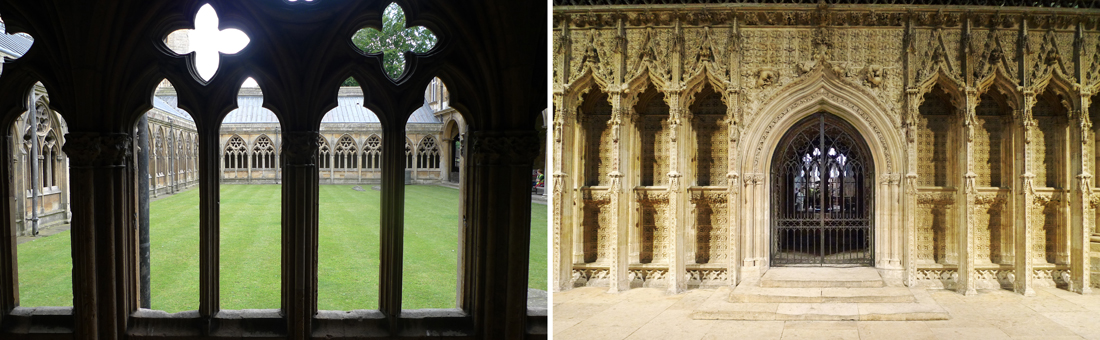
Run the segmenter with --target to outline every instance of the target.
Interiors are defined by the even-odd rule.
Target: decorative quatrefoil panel
[[[399,79],[406,73],[406,65],[404,52],[408,51],[418,54],[426,53],[434,47],[438,38],[429,30],[423,26],[405,27],[406,22],[403,9],[395,3],[391,3],[383,12],[383,27],[381,31],[373,28],[360,29],[352,38],[353,43],[363,51],[370,54],[383,53],[383,70],[386,75],[393,80]]]

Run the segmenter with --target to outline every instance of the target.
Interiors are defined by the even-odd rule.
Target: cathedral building
[[[1085,3],[1061,0],[1054,8],[1022,6],[955,6],[953,1],[924,1],[941,6],[842,5],[830,1],[800,5],[711,3],[643,6],[639,1],[556,1],[552,21],[554,122],[553,149],[553,290],[585,286],[607,287],[613,292],[639,287],[662,287],[673,293],[699,287],[733,286],[781,266],[874,267],[888,283],[951,289],[970,296],[978,289],[1006,289],[1031,296],[1036,286],[1055,286],[1079,293],[1090,292],[1100,280],[1100,236],[1094,227],[1100,214],[1100,133],[1100,12]]]

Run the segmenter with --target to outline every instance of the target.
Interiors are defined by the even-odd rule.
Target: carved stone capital
[[[306,165],[315,164],[320,145],[320,136],[318,132],[314,131],[306,132],[288,132],[284,134],[282,142],[282,152],[287,165]]]
[[[476,164],[483,165],[494,165],[505,164],[516,165],[532,163],[538,154],[540,139],[535,131],[506,131],[502,132],[490,131],[488,132],[472,132],[470,138],[470,151]]]
[[[73,132],[67,134],[62,149],[69,158],[73,168],[100,167],[109,167],[124,166],[132,157],[132,136],[124,133],[107,134],[86,132]]]

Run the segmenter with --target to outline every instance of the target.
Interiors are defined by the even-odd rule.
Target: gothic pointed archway
[[[770,194],[772,203],[771,216],[770,262],[777,266],[870,266],[874,264],[873,220],[874,166],[870,151],[862,137],[854,127],[839,117],[825,112],[819,112],[806,117],[795,124],[784,134],[772,157]]]

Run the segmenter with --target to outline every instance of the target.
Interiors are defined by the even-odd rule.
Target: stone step
[[[698,320],[811,320],[834,321],[909,321],[942,320],[950,319],[950,314],[935,302],[924,289],[918,288],[908,289],[916,302],[902,303],[841,303],[837,302],[821,303],[795,303],[759,302],[737,303],[730,302],[726,296],[733,291],[727,287],[722,287],[692,312],[692,318]]]
[[[911,303],[916,301],[907,287],[857,288],[768,288],[749,285],[741,285],[733,290],[730,296],[729,302],[740,303]]]
[[[868,267],[846,268],[816,268],[794,267],[772,267],[760,278],[759,286],[766,288],[874,288],[886,286],[884,282],[876,269]]]

